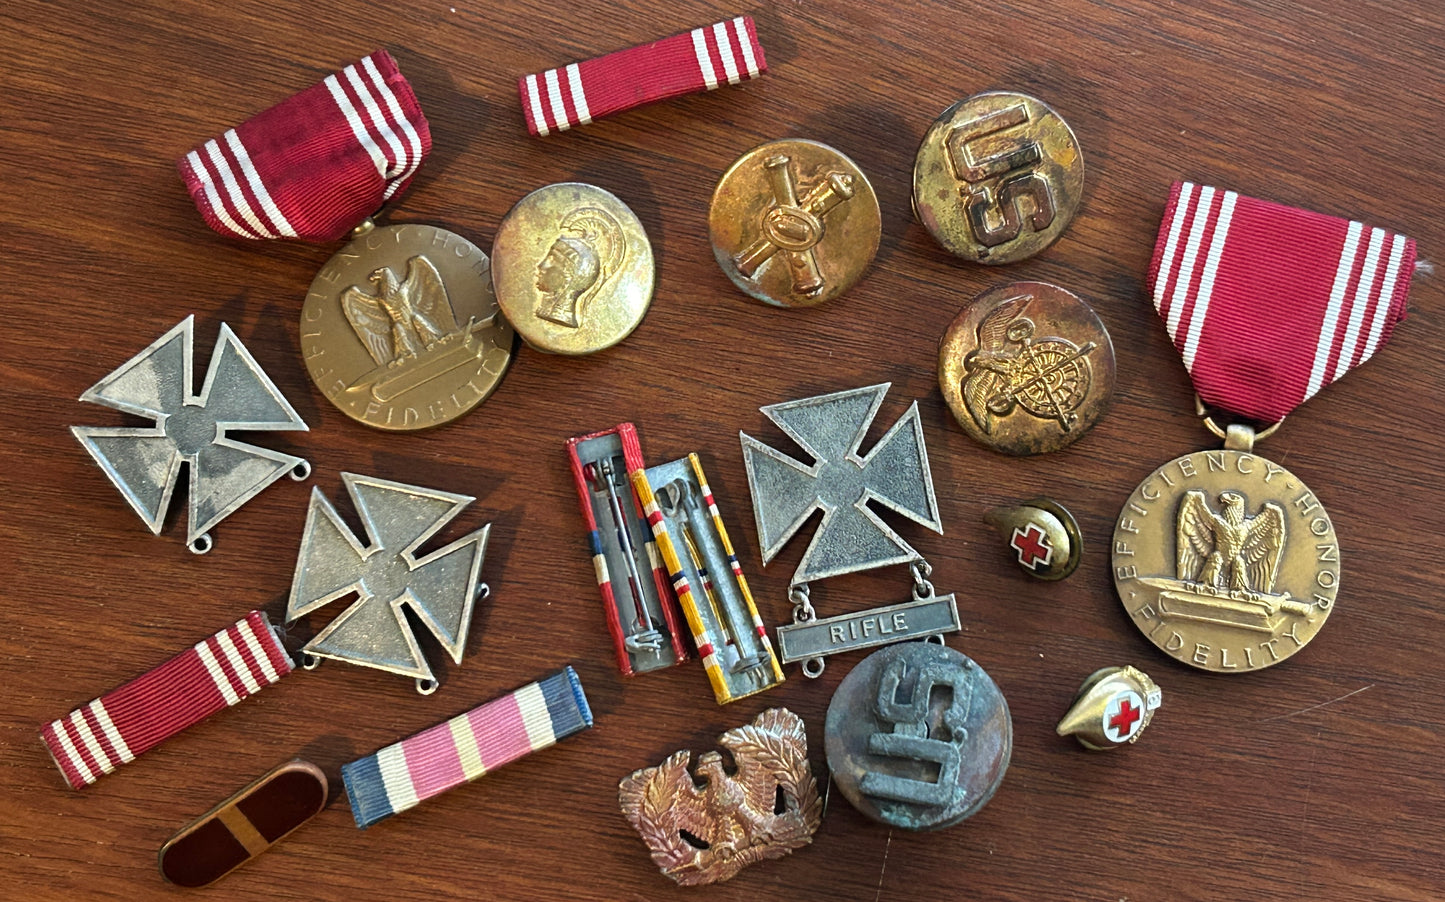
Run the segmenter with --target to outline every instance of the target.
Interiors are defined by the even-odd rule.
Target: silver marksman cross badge
[[[343,472],[342,478],[361,520],[367,543],[360,542],[319,488],[313,490],[286,613],[288,623],[338,599],[354,594],[360,597],[302,648],[309,668],[321,657],[339,660],[415,678],[419,692],[430,695],[439,685],[406,618],[408,608],[435,637],[456,664],[462,661],[475,602],[490,593],[479,580],[490,524],[422,557],[416,551],[462,511],[475,498]]]
[[[203,555],[214,545],[209,530],[284,474],[301,481],[310,475],[310,465],[300,457],[247,444],[230,437],[232,431],[307,431],[306,425],[228,326],[223,323],[200,394],[193,393],[194,316],[187,318],[82,394],[80,399],[155,421],[151,427],[74,427],[70,429],[152,533],[160,534],[182,464],[188,465],[188,548]]]
[[[942,528],[916,402],[864,456],[860,446],[891,384],[886,383],[763,407],[762,412],[810,455],[814,463],[807,465],[741,432],[741,439],[764,563],[769,563],[817,510],[823,517],[791,580],[795,623],[777,630],[782,661],[806,660],[805,675],[820,675],[824,655],[960,629],[953,595],[935,596],[928,578],[932,569],[918,552],[881,519],[873,506],[890,510],[941,534]],[[914,580],[914,601],[819,621],[809,599],[809,581],[895,564],[911,564]]]

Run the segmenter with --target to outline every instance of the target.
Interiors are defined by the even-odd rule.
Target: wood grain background
[[[1442,277],[1421,273],[1395,341],[1372,362],[1298,411],[1262,451],[1306,479],[1331,509],[1346,563],[1339,606],[1314,644],[1281,667],[1241,677],[1197,673],[1159,654],[1128,622],[1111,588],[1105,546],[1123,498],[1158,463],[1215,444],[1193,415],[1187,378],[1141,286],[1169,183],[1183,177],[1386,226],[1416,237],[1424,260],[1441,257],[1445,13],[1436,1],[1012,0],[978,3],[793,0],[732,6],[710,3],[275,2],[177,3],[6,4],[0,160],[4,165],[0,411],[6,438],[0,510],[6,596],[0,615],[0,897],[30,900],[178,898],[155,872],[155,850],[178,827],[274,764],[300,754],[327,770],[571,662],[597,710],[596,729],[362,833],[341,799],[279,848],[209,891],[211,898],[336,900],[531,899],[1429,900],[1445,896],[1441,565]],[[562,449],[565,437],[635,419],[653,463],[700,450],[768,622],[787,619],[786,584],[803,543],[761,569],[737,430],[782,443],[759,405],[886,380],[894,384],[874,434],[919,398],[947,534],[902,530],[934,564],[940,591],[955,590],[968,629],[951,643],[981,662],[1008,696],[1016,731],[1013,764],[995,800],[966,824],[932,835],[887,831],[833,797],[813,846],[716,887],[682,892],[660,877],[616,807],[617,779],[680,748],[709,749],[716,734],[778,704],[802,714],[823,780],[822,713],[851,660],[724,709],[715,705],[699,664],[625,682],[615,671]],[[645,224],[660,263],[653,310],[629,341],[593,358],[561,359],[522,349],[498,392],[470,416],[430,433],[391,436],[353,424],[313,390],[297,351],[297,312],[310,279],[334,247],[225,241],[202,225],[172,165],[186,149],[381,45],[391,49],[418,92],[436,139],[434,154],[389,221],[441,224],[488,248],[500,217],[526,191],[554,180],[591,180],[627,200]],[[475,620],[467,657],[433,697],[419,698],[406,680],[339,664],[296,676],[166,744],[84,792],[68,791],[38,741],[37,726],[158,663],[257,606],[280,619],[311,484],[337,499],[344,470],[476,494],[453,534],[493,522],[485,575],[495,592]],[[194,312],[200,361],[228,322],[309,423],[311,432],[262,438],[314,462],[310,484],[278,483],[225,521],[207,558],[186,552],[182,516],[151,537],[65,428],[121,420],[75,399],[101,376]],[[1021,278],[1058,282],[1088,299],[1113,332],[1120,374],[1113,412],[1070,450],[1032,460],[1003,459],[973,444],[950,419],[934,382],[935,345],[958,309],[988,285]],[[1000,271],[961,263],[938,248],[909,215],[909,176],[918,139],[953,100],[986,89],[1018,89],[1044,98],[1072,124],[1088,162],[1085,201],[1070,231],[1042,256]],[[768,309],[736,292],[713,262],[704,223],[714,180],[745,149],[784,135],[820,139],[848,153],[871,179],[883,207],[884,239],[873,270],[850,294],[812,311]],[[772,70],[758,82],[649,108],[545,140],[526,136],[514,88],[517,76],[742,13],[754,14]],[[1086,754],[1052,730],[1079,681],[1096,667],[1134,662],[1163,685],[1165,705],[1141,743],[1113,754]],[[1058,585],[1027,581],[980,519],[990,506],[1043,493],[1073,509],[1089,542],[1080,572]],[[813,597],[825,615],[906,597],[902,568],[820,584]]]

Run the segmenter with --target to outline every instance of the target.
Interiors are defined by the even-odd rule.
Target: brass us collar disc
[[[965,259],[986,264],[1012,263],[1029,257],[1046,248],[1066,230],[1076,211],[1083,193],[1084,163],[1076,138],[1066,122],[1042,101],[1027,95],[1008,92],[989,92],[968,97],[949,108],[929,127],[916,156],[913,178],[913,207],[919,220],[945,249]]]
[[[1019,282],[993,287],[978,296],[949,326],[940,343],[938,374],[941,393],[960,426],[975,440],[1001,453],[1020,456],[1056,451],[1082,437],[1108,410],[1115,380],[1115,360],[1111,339],[1101,320],[1087,304],[1063,288],[1043,282]]]
[[[1311,490],[1287,469],[1256,455],[1228,449],[1189,454],[1162,466],[1140,484],[1126,502],[1114,532],[1112,562],[1116,589],[1129,616],[1154,645],[1187,665],[1213,672],[1243,672],[1271,666],[1293,655],[1313,639],[1332,611],[1341,579],[1340,549],[1330,517]]]
[[[651,304],[655,283],[654,255],[641,222],[627,205],[605,189],[582,183],[557,183],[535,190],[518,201],[501,222],[493,246],[492,277],[500,309],[527,343],[541,351],[569,355],[584,355],[604,350],[623,340],[639,325]]]
[[[496,389],[511,362],[514,330],[498,313],[487,254],[460,235],[428,225],[408,224],[372,228],[356,236],[324,265],[310,285],[301,313],[300,344],[309,375],[328,400],[349,417],[374,428],[408,432],[448,423],[472,409]]]
[[[717,262],[735,285],[750,296],[778,307],[814,306],[839,296],[858,281],[875,257],[881,237],[881,216],[877,198],[867,178],[847,156],[824,144],[802,138],[769,142],[744,153],[720,178],[711,201],[708,229]]]

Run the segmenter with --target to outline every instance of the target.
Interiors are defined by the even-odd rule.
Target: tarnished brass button
[[[977,297],[950,325],[940,344],[938,371],[941,391],[957,421],[970,436],[994,450],[1011,455],[1029,455],[1057,450],[1077,440],[1107,411],[1115,379],[1114,352],[1107,330],[1092,309],[1069,291],[1044,282],[1018,282],[992,288]]]
[[[1013,732],[1009,710],[1001,691],[984,670],[964,654],[931,642],[902,642],[871,654],[844,677],[830,702],[825,725],[826,756],[835,784],[854,807],[872,819],[907,830],[929,830],[950,826],[978,812],[989,801],[1002,781],[1011,756]]]
[[[990,264],[1013,263],[1036,254],[1057,239],[1069,225],[1082,196],[1085,165],[1075,136],[1063,119],[1039,99],[1013,92],[989,92],[968,97],[946,110],[929,128],[916,155],[913,180],[913,203],[917,217],[939,243],[953,253],[968,260]]]
[[[877,197],[865,176],[849,158],[829,146],[811,140],[793,139],[771,142],[752,149],[736,161],[719,180],[711,202],[709,224],[712,247],[722,269],[741,290],[760,301],[783,307],[813,306],[838,296],[858,281],[876,254],[881,236],[881,218]]]
[[[541,351],[570,355],[584,355],[605,349],[619,343],[636,328],[649,308],[655,285],[654,257],[642,224],[628,206],[607,190],[584,183],[557,183],[535,190],[520,200],[501,221],[493,246],[492,277],[500,309],[527,343]]]

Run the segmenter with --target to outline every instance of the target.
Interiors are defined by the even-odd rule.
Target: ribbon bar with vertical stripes
[[[364,828],[417,805],[421,801],[473,780],[527,754],[544,749],[565,738],[592,726],[592,715],[576,673],[569,667],[342,767],[342,775],[357,827]]]
[[[249,239],[291,238],[320,243],[340,239],[408,185],[432,147],[429,128],[413,90],[387,51],[379,50],[212,139],[201,143],[177,162],[179,170],[199,211],[214,230],[224,235]]]
[[[1159,232],[1150,272],[1154,301],[1202,399],[1207,405],[1265,424],[1278,422],[1298,405],[1372,356],[1389,338],[1395,324],[1403,318],[1416,252],[1414,240],[1379,228],[1185,182],[1175,184]]]
[[[293,666],[264,613],[256,611],[154,669],[42,728],[41,736],[72,789],[81,789],[180,731],[252,695],[291,672]]]
[[[752,17],[740,16],[677,35],[560,68],[529,75],[519,80],[519,94],[529,133],[540,136],[590,123],[595,119],[651,103],[753,79],[768,69]]]

